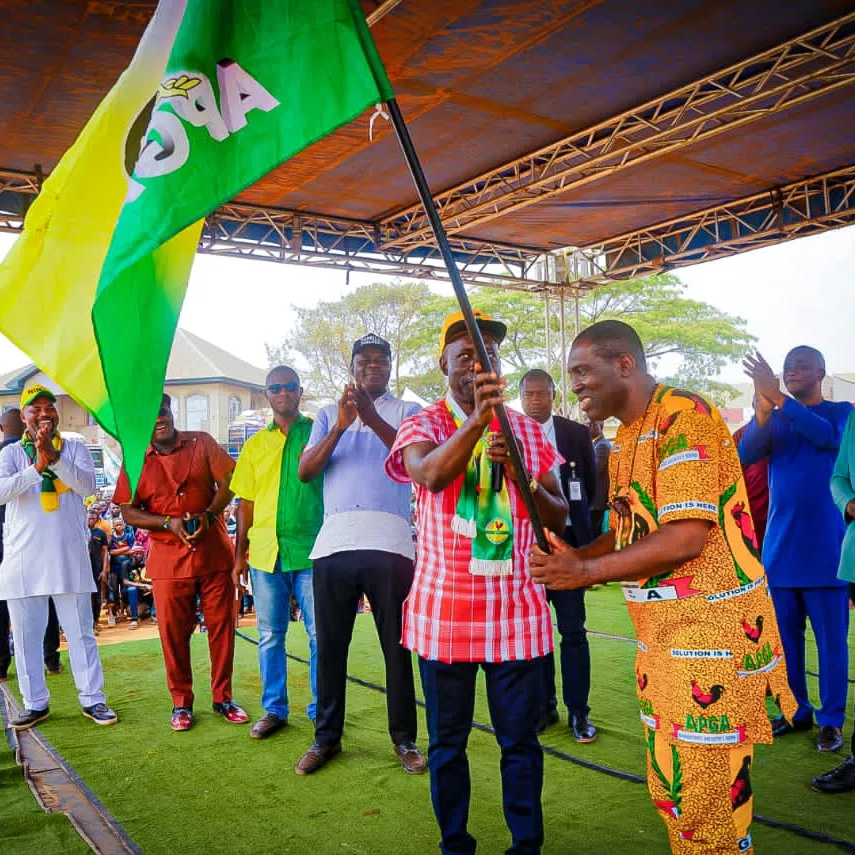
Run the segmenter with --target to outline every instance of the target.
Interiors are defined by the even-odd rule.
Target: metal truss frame
[[[466,283],[532,292],[580,292],[615,281],[648,275],[855,223],[855,165],[615,237],[594,245],[544,254],[539,249],[471,241],[458,237],[452,240]],[[312,267],[442,281],[449,281],[438,250],[429,246],[419,253],[377,249],[377,223],[238,204],[224,205],[207,218],[198,251],[208,254],[296,264]],[[42,176],[0,170],[0,232],[20,232],[25,212],[41,185]]]
[[[378,223],[239,204],[227,204],[208,217],[200,242],[199,251],[206,254],[236,256],[316,267],[445,281],[449,278],[439,251],[435,246],[427,245],[418,251],[387,250],[378,246]],[[535,279],[542,250],[459,238],[451,241],[464,279],[470,284],[522,290],[541,290],[550,286],[549,281]]]
[[[456,234],[612,174],[752,122],[855,82],[855,11],[786,42],[541,149],[436,195],[439,212],[448,233]],[[430,240],[430,227],[421,208],[416,205],[382,220],[383,247],[420,247]]]
[[[661,273],[676,268],[714,259],[855,223],[855,165],[849,167],[742,199],[733,203],[717,206],[610,239],[595,246],[555,254],[553,278],[560,278],[573,290],[585,290],[615,281]]]
[[[448,275],[438,249],[429,245],[414,251],[378,248],[378,224],[374,222],[332,217],[317,214],[233,203],[222,206],[208,217],[200,241],[199,252],[332,269],[443,281],[448,281]],[[465,281],[471,284],[522,290],[541,290],[550,286],[550,282],[536,277],[545,268],[537,263],[543,253],[542,249],[460,238],[451,241]],[[41,175],[0,169],[0,232],[20,232],[29,203],[38,193],[43,179]]]

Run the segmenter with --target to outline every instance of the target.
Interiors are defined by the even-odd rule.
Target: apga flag
[[[285,160],[352,119],[373,104],[394,97],[357,0],[163,0],[143,42],[150,37],[160,15],[173,26],[158,31],[157,48],[169,58],[148,69],[144,96],[115,116],[107,102],[121,100],[121,79],[62,162],[84,158],[89,152],[76,153],[94,122],[119,125],[119,134],[104,128],[97,155],[85,157],[90,174],[76,185],[87,190],[69,204],[84,207],[99,184],[104,160],[123,164],[127,150],[136,154],[131,175],[123,174],[124,204],[108,227],[112,236],[89,307],[100,359],[100,398],[85,384],[74,386],[69,368],[61,357],[50,376],[91,410],[102,425],[122,442],[125,467],[132,484],[136,484],[162,393],[167,361],[202,223],[201,219]],[[60,311],[48,315],[49,331],[39,321],[39,312],[30,316],[45,334],[62,339],[64,306],[83,293],[71,275],[67,285],[50,295]],[[38,290],[55,286],[33,271],[28,282],[30,308],[45,295]],[[78,254],[69,223],[54,247],[69,260]],[[144,65],[141,46],[132,64]],[[45,218],[56,220],[58,211],[49,209]],[[39,347],[27,348],[37,363]]]
[[[130,64],[92,116],[75,143],[52,172],[27,212],[23,234],[15,243],[0,268],[0,330],[77,401],[96,416],[108,433],[116,432],[90,316],[102,267],[128,187],[128,171],[124,154],[127,136],[162,78],[171,47],[184,13],[185,2],[163,2],[157,9]]]

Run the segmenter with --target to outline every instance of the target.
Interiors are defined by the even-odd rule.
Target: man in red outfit
[[[762,548],[768,516],[769,507],[768,458],[763,458],[755,463],[742,465],[745,480],[749,506],[759,547]],[[747,423],[737,430],[733,435],[734,443],[738,446],[747,428]]]
[[[171,727],[177,731],[189,730],[193,722],[193,700],[190,641],[196,622],[198,596],[208,632],[213,710],[231,723],[247,723],[248,715],[233,702],[231,682],[234,656],[235,590],[231,575],[234,554],[221,513],[233,496],[229,488],[234,462],[208,433],[175,430],[169,395],[164,394],[136,492],[132,498],[126,473],[121,474],[114,497],[129,525],[151,531],[151,546],[146,569],[152,584],[169,689],[173,700]]]

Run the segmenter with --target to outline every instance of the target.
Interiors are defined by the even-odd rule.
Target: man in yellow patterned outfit
[[[765,703],[768,688],[789,719],[794,712],[774,612],[768,592],[736,447],[718,411],[699,395],[659,385],[647,372],[642,343],[632,328],[618,321],[603,321],[585,330],[574,341],[569,359],[572,387],[589,419],[602,420],[615,415],[621,422],[610,458],[611,530],[590,545],[576,551],[552,534],[553,554],[545,555],[535,547],[531,557],[532,577],[556,590],[620,580],[638,639],[636,666],[639,706],[648,748],[648,784],[651,796],[667,827],[673,853],[700,855],[753,852],[751,837],[753,744],[773,742]]]

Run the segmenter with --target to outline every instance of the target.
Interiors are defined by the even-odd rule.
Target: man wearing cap
[[[230,482],[235,463],[207,432],[179,431],[175,428],[170,396],[164,393],[135,494],[131,494],[128,477],[123,469],[112,500],[121,506],[122,516],[129,525],[151,531],[151,546],[145,569],[152,585],[169,691],[174,701],[170,724],[173,731],[186,731],[192,728],[194,699],[190,644],[196,621],[197,597],[204,613],[211,664],[211,688],[214,713],[234,724],[247,723],[249,717],[232,699],[235,619],[235,589],[232,579],[233,551],[221,513],[232,498]]]
[[[428,759],[433,807],[441,833],[442,853],[475,853],[476,842],[467,829],[470,783],[466,746],[473,720],[477,669],[484,669],[489,710],[500,748],[504,815],[513,839],[509,852],[525,855],[539,854],[543,842],[542,791],[543,757],[537,736],[543,657],[552,651],[554,637],[544,589],[533,582],[527,568],[527,555],[535,537],[517,485],[524,477],[529,483],[543,525],[563,532],[568,510],[553,467],[563,461],[535,420],[507,411],[527,471],[514,471],[503,435],[493,431],[494,406],[504,399],[498,349],[507,332],[505,324],[475,312],[493,365],[482,368],[460,312],[446,318],[440,338],[440,367],[448,379],[449,395],[403,422],[386,463],[386,471],[394,480],[415,483],[420,546],[412,589],[403,607],[403,644],[418,654],[430,741]]]
[[[367,593],[385,661],[387,693],[388,727],[395,751],[406,773],[421,774],[426,764],[416,745],[417,725],[411,655],[401,644],[401,609],[412,582],[414,547],[409,523],[411,490],[407,485],[394,483],[385,474],[382,466],[402,421],[418,410],[418,405],[394,398],[388,390],[391,368],[391,348],[388,342],[371,332],[353,343],[351,369],[354,382],[346,386],[338,403],[320,410],[298,469],[299,478],[306,483],[323,474],[324,521],[309,557],[313,560],[318,696],[314,743],[294,767],[298,776],[315,772],[341,751],[341,738],[344,726],[347,656],[360,594]]]
[[[38,384],[27,387],[21,397],[22,419],[26,428],[21,440],[0,450],[0,504],[6,504],[3,562],[0,566],[0,598],[7,601],[15,646],[18,683],[25,710],[9,724],[14,730],[25,730],[49,717],[49,695],[43,671],[43,641],[48,620],[49,601],[51,597],[68,643],[69,659],[83,714],[102,726],[116,723],[116,714],[107,706],[103,688],[103,673],[92,625],[91,597],[94,587],[89,561],[86,513],[83,500],[95,492],[94,466],[85,444],[59,436],[55,394]]]

